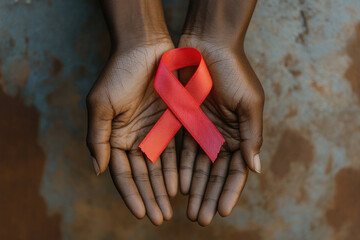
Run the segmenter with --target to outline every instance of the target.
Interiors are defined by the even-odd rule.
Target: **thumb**
[[[98,175],[106,170],[110,160],[110,145],[109,141],[111,133],[111,124],[113,117],[113,111],[110,104],[103,104],[101,100],[102,98],[90,92],[87,98],[88,121],[87,138],[87,145],[91,155],[95,172],[97,176]]]
[[[246,111],[239,111],[239,117],[238,115],[239,122],[240,138],[241,140],[240,145],[240,149],[243,157],[246,162],[249,169],[258,173],[261,173],[261,164],[259,155],[260,149],[262,145],[263,139],[262,135],[263,125],[263,101],[261,101],[257,104],[252,104],[250,108]]]

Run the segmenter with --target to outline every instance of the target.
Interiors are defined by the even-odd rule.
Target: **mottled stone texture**
[[[230,239],[360,239],[360,79],[360,0],[259,0],[246,40],[246,51],[255,70],[263,84],[266,94],[266,104],[264,118],[264,145],[262,151],[263,175],[251,175],[239,203],[229,218],[217,217],[209,227],[202,228],[186,219],[186,198],[180,195],[173,200],[174,219],[156,228],[147,220],[139,221],[130,214],[112,184],[108,172],[99,177],[95,177],[85,145],[86,115],[84,98],[107,58],[109,49],[109,39],[97,0],[1,0],[0,5],[0,234],[0,239]],[[187,2],[182,0],[164,1],[169,27],[176,40],[181,32]]]

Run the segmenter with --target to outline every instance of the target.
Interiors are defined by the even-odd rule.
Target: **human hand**
[[[143,218],[146,214],[154,225],[159,225],[173,216],[168,196],[176,196],[178,180],[174,139],[171,141],[159,160],[153,163],[144,156],[138,147],[139,144],[165,110],[166,106],[155,91],[153,84],[157,66],[162,54],[174,47],[167,30],[160,0],[152,0],[150,5],[148,1],[136,0],[105,0],[101,2],[109,30],[112,42],[112,48],[111,55],[103,71],[91,90],[87,97],[88,119],[88,129],[87,142],[93,161],[94,168],[97,175],[105,171],[110,161],[109,169],[114,183],[128,208],[138,218]]]
[[[177,176],[175,146],[174,140],[171,141],[159,160],[153,163],[142,154],[138,147],[139,144],[167,107],[155,91],[153,85],[155,71],[157,63],[163,53],[173,48],[171,41],[167,41],[135,48],[123,53],[114,53],[111,57],[98,80],[97,80],[88,96],[89,127],[88,132],[88,145],[94,160],[94,164],[97,174],[105,170],[110,159],[110,171],[113,181],[128,207],[136,217],[141,218],[146,214],[155,225],[161,224],[163,219],[168,220],[173,216],[168,196],[175,197],[177,190]]]
[[[248,175],[248,168],[257,172],[261,172],[259,153],[262,142],[262,114],[264,102],[264,93],[261,85],[250,65],[244,51],[244,39],[252,15],[256,5],[257,0],[238,0],[235,5],[233,0],[190,0],[189,10],[187,16],[184,31],[179,43],[179,47],[194,47],[201,52],[208,67],[213,81],[213,88],[209,95],[202,105],[202,109],[222,134],[226,141],[222,147],[216,161],[212,165],[209,159],[197,145],[190,135],[185,131],[183,142],[180,164],[180,187],[183,194],[190,193],[187,213],[189,219],[196,221],[203,226],[210,224],[217,210],[221,216],[228,216],[236,204],[244,186]],[[180,78],[183,82],[188,80],[192,72],[187,69],[179,72]]]
[[[213,88],[209,95],[202,105],[203,110],[224,137],[226,141],[222,147],[216,160],[213,165],[208,157],[198,146],[194,139],[186,132],[184,133],[180,164],[180,187],[183,194],[189,194],[187,214],[192,221],[196,221],[203,226],[210,224],[217,210],[221,216],[228,216],[236,204],[243,189],[248,175],[248,169],[261,173],[259,153],[262,142],[262,114],[264,102],[264,93],[260,83],[249,63],[242,47],[233,48],[192,35],[184,34],[180,40],[179,47],[194,47],[201,52],[209,69],[213,82]],[[181,82],[187,81],[192,74],[188,69],[179,71]]]

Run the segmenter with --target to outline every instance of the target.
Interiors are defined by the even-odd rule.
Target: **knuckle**
[[[123,198],[128,201],[132,199],[132,197],[137,196],[140,194],[136,191],[123,191],[120,193]]]
[[[219,199],[209,196],[205,196],[204,199],[204,201],[211,202],[217,202],[218,200]]]
[[[194,199],[198,199],[202,200],[203,199],[203,195],[198,193],[190,193],[189,197]]]
[[[181,163],[180,168],[180,170],[185,170],[192,171],[193,169],[193,167],[189,164],[187,164]]]
[[[134,174],[133,177],[136,183],[137,182],[147,182],[149,181],[148,176],[148,174],[146,173],[136,173],[138,174]]]
[[[216,175],[210,175],[209,179],[209,183],[223,183],[225,180],[225,176],[223,176],[215,174]]]
[[[89,149],[94,149],[95,147],[95,146],[107,143],[107,141],[101,141],[101,138],[95,134],[94,134],[91,132],[89,132],[86,138],[86,143]]]
[[[178,170],[174,167],[163,167],[163,171],[166,173],[176,173],[177,171]]]
[[[129,155],[133,156],[134,157],[139,157],[137,158],[143,157],[143,156],[142,152],[137,149],[134,148],[134,149],[129,150]]]
[[[157,169],[153,169],[149,171],[149,174],[151,178],[157,178],[162,176],[162,172],[160,168],[155,168]]]
[[[162,200],[166,199],[169,197],[165,194],[156,194],[155,197],[156,201],[158,202]]]
[[[121,172],[114,172],[113,174],[115,178],[121,181],[122,180],[127,180],[132,179],[132,175],[131,171],[125,171]]]
[[[196,154],[196,153],[193,149],[185,148],[181,151],[181,158],[193,158]]]
[[[231,175],[246,175],[248,173],[248,169],[245,167],[240,167],[233,169],[229,169],[228,175],[230,176]]]
[[[208,178],[209,176],[209,172],[201,169],[195,169],[194,174],[194,178],[205,178],[203,177]]]
[[[223,190],[223,194],[225,194],[235,197],[233,198],[237,198],[240,194],[240,192],[232,188],[231,188],[227,187],[229,188],[224,188]]]
[[[150,203],[156,203],[156,200],[154,195],[152,193],[151,196],[146,195],[145,197],[144,195],[144,201]]]
[[[180,169],[191,169],[191,171],[194,167],[194,160],[196,159],[190,158],[191,159],[187,158],[186,160],[183,158],[181,158],[180,165]]]
[[[175,146],[169,146],[165,148],[163,152],[163,154],[170,154],[175,153]]]

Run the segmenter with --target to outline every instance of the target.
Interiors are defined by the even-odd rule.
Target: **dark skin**
[[[213,89],[202,105],[202,109],[222,134],[226,141],[222,147],[214,165],[190,135],[186,131],[184,135],[180,166],[180,185],[182,194],[190,194],[189,199],[187,213],[189,219],[197,222],[203,226],[210,224],[217,210],[221,216],[228,216],[236,204],[244,187],[248,174],[248,168],[260,174],[261,168],[259,154],[262,141],[262,116],[264,101],[264,94],[261,84],[249,63],[245,54],[243,45],[246,31],[256,4],[255,0],[195,0],[190,2],[189,10],[184,32],[179,43],[179,47],[194,47],[201,52],[208,66],[213,82]],[[180,72],[180,79],[188,79],[192,72],[188,69]]]
[[[87,141],[97,175],[105,171],[108,165],[115,185],[127,206],[138,219],[147,215],[153,224],[158,225],[172,217],[172,210],[168,198],[176,195],[178,183],[175,144],[173,139],[157,162],[153,165],[140,150],[138,145],[167,108],[154,89],[153,83],[157,65],[163,53],[174,48],[167,30],[160,0],[101,0],[103,10],[108,24],[112,42],[111,55],[106,66],[87,97],[88,115],[89,120]],[[262,140],[262,115],[264,95],[261,85],[249,64],[243,50],[243,39],[256,3],[255,0],[222,1],[210,0],[195,0],[190,2],[189,10],[184,32],[178,47],[195,47],[202,53],[207,64],[214,83],[212,91],[201,107],[223,135],[226,140],[217,159],[213,165],[189,134],[185,132],[180,161],[180,181],[181,193],[190,194],[188,208],[188,218],[204,226],[209,225],[217,210],[222,217],[229,215],[236,203],[245,184],[249,169],[259,172],[261,168],[258,156]],[[190,69],[180,71],[180,80],[186,82],[192,73]]]
[[[111,55],[106,66],[87,97],[88,115],[89,120],[87,141],[93,160],[94,168],[97,175],[105,171],[108,164],[113,181],[128,208],[138,218],[143,218],[146,214],[154,225],[158,225],[172,217],[172,210],[168,196],[173,197],[177,194],[178,180],[174,139],[170,142],[158,161],[154,164],[144,156],[138,146],[141,141],[167,108],[154,89],[153,84],[156,71],[156,66],[162,54],[174,47],[166,28],[160,0],[152,0],[148,6],[148,1],[138,0],[104,0],[101,1],[111,35],[112,43]]]

